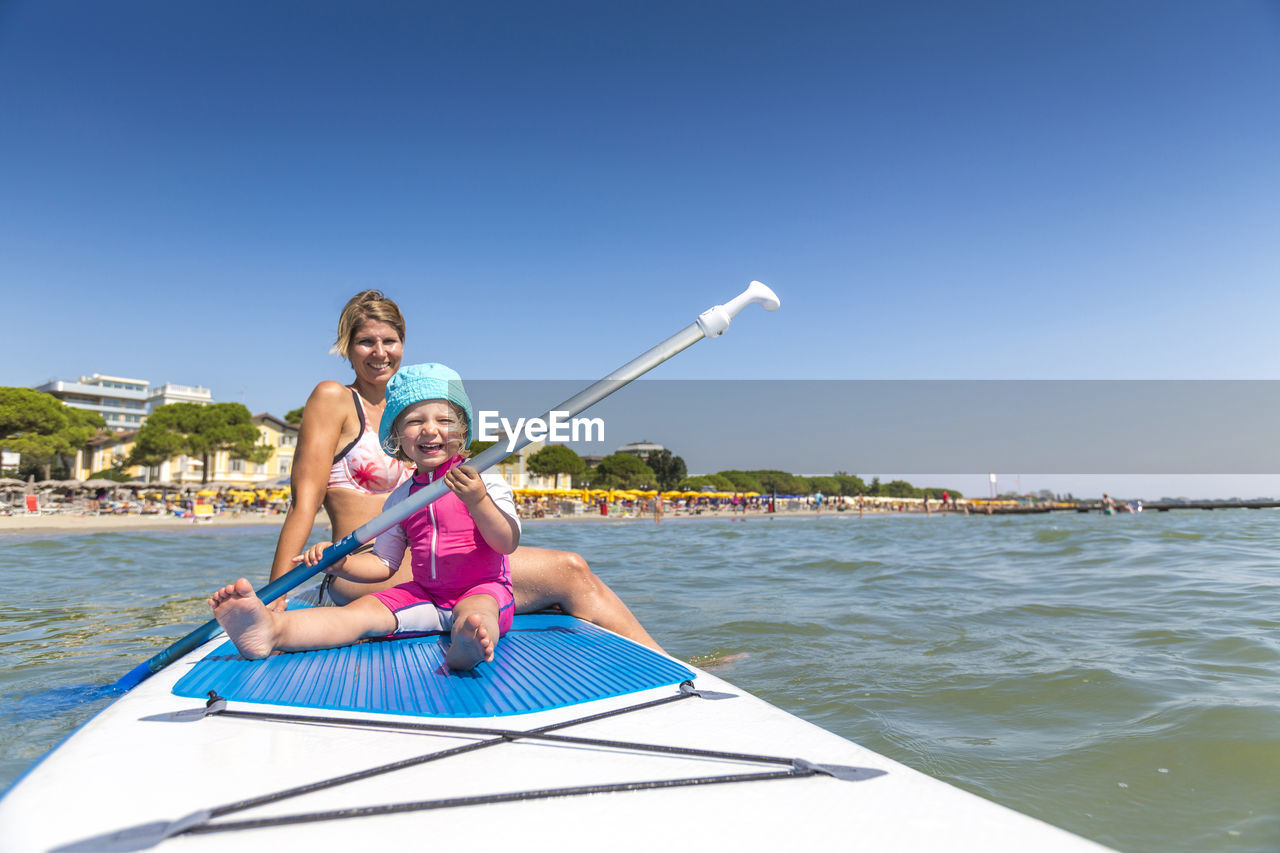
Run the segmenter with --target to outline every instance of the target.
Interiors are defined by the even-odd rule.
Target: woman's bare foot
[[[248,659],[260,659],[269,656],[275,647],[275,635],[274,624],[276,617],[257,596],[251,584],[243,577],[217,592],[208,600],[217,620],[242,656]]]
[[[480,613],[473,613],[468,616],[463,624],[454,626],[451,643],[444,660],[450,669],[466,671],[472,669],[482,661],[493,661],[495,645]]]

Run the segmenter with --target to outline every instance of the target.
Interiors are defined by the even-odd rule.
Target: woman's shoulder
[[[336,381],[326,380],[316,386],[307,401],[303,413],[302,428],[308,435],[340,430],[346,422],[357,417],[354,407],[351,389]]]
[[[335,380],[324,380],[315,386],[307,401],[306,409],[318,407],[330,410],[352,405],[352,390],[348,387]]]
[[[341,383],[335,380],[323,380],[315,386],[311,394],[311,399],[331,399],[350,400],[352,393],[352,389],[348,386]]]

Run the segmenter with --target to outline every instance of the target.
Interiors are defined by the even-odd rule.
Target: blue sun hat
[[[395,455],[398,442],[392,439],[391,432],[397,418],[406,408],[423,401],[441,399],[449,401],[457,405],[463,410],[467,427],[467,436],[464,448],[470,446],[474,420],[472,406],[458,373],[445,365],[433,363],[404,366],[391,377],[386,389],[386,402],[379,429],[379,441],[382,448],[388,455]]]

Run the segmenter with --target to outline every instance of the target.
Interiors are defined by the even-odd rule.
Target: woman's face
[[[359,326],[352,337],[348,355],[357,377],[370,383],[385,385],[400,366],[403,354],[403,342],[395,328],[381,321],[369,320]]]

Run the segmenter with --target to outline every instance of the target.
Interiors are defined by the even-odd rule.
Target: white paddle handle
[[[715,306],[702,313],[696,321],[706,338],[718,337],[728,328],[732,319],[746,306],[753,303],[759,304],[767,311],[776,311],[781,304],[775,293],[766,285],[758,281],[752,281],[744,291],[724,305]]]

